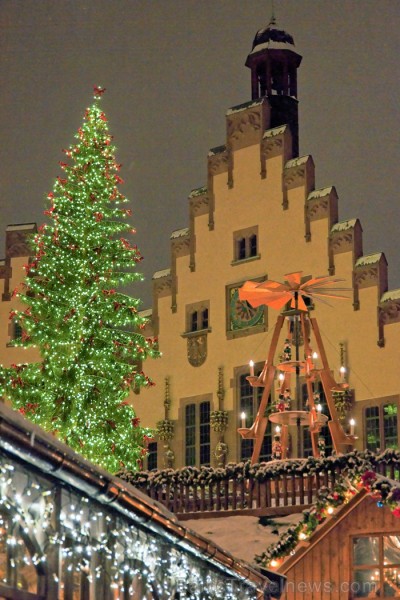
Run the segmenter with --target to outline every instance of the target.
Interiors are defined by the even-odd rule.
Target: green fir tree
[[[59,162],[65,175],[57,177],[53,190],[48,196],[50,207],[44,212],[50,219],[50,224],[41,226],[34,238],[34,258],[26,268],[27,276],[22,290],[17,293],[27,308],[23,311],[12,311],[10,317],[21,325],[23,332],[19,345],[39,347],[42,359],[40,363],[13,365],[3,380],[3,393],[22,414],[48,431],[53,433],[87,458],[113,472],[123,467],[137,469],[146,450],[150,431],[140,426],[140,422],[127,398],[129,390],[152,384],[140,369],[144,359],[157,356],[156,342],[143,336],[145,321],[138,313],[139,300],[122,293],[116,289],[143,278],[135,268],[141,257],[139,250],[127,239],[134,231],[126,218],[131,216],[131,210],[124,207],[128,200],[118,191],[122,181],[105,115],[100,106],[103,89],[96,87],[94,104],[86,110],[83,124],[76,134],[77,142],[65,150],[66,162]]]

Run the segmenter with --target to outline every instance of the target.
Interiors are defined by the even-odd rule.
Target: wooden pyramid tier
[[[297,439],[300,440],[300,428],[305,427],[309,429],[312,445],[313,455],[317,457],[321,456],[320,430],[327,422],[330,432],[334,450],[337,454],[351,450],[356,439],[354,435],[348,435],[343,428],[335,404],[333,394],[345,390],[348,384],[335,382],[327,358],[316,318],[311,318],[305,298],[318,299],[324,301],[323,296],[344,298],[334,293],[344,289],[329,287],[339,280],[327,277],[310,279],[302,284],[301,272],[286,275],[287,283],[268,281],[257,284],[253,282],[246,282],[239,292],[240,299],[256,307],[262,304],[281,309],[289,304],[290,308],[279,315],[274,330],[266,361],[259,376],[252,375],[247,378],[251,386],[264,388],[257,414],[251,427],[237,429],[243,439],[254,439],[254,445],[251,464],[258,462],[268,420],[278,426],[273,445],[273,458],[287,458],[289,441],[289,427],[297,428]],[[317,399],[316,385],[321,385],[326,401],[329,415],[323,415]],[[274,361],[279,340],[286,321],[287,333],[282,354],[278,358],[279,362],[275,365]],[[306,411],[299,405],[300,387],[300,378],[306,386],[307,394]],[[279,372],[279,383],[276,389],[275,412],[271,412],[272,406],[268,406],[271,400],[274,383]],[[321,368],[317,368],[313,360],[313,351],[311,347],[311,337],[320,360]],[[296,402],[294,407],[291,395],[293,387],[296,394]]]

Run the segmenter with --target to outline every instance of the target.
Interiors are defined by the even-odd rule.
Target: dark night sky
[[[59,172],[58,161],[64,157],[60,150],[73,142],[73,134],[81,124],[84,110],[91,102],[94,83],[108,88],[103,103],[118,150],[117,159],[124,164],[121,173],[126,182],[122,190],[132,202],[136,241],[145,257],[142,268],[147,280],[134,291],[149,307],[152,272],[169,266],[169,233],[188,224],[187,197],[191,189],[206,184],[206,155],[209,148],[225,143],[225,109],[250,99],[250,71],[243,66],[256,30],[268,24],[271,8],[267,0],[0,0],[0,258],[4,253],[4,231],[7,224],[35,221],[42,223],[45,197]],[[389,287],[400,287],[399,235],[400,209],[398,180],[400,105],[400,3],[396,0],[275,0],[278,25],[294,35],[297,51],[304,56],[299,75],[300,123],[300,154],[312,153],[316,166],[316,187],[336,186],[340,200],[340,219],[360,217],[364,232],[364,253],[384,251],[389,263]]]

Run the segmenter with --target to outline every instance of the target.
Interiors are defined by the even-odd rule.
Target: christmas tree
[[[143,278],[136,270],[136,264],[142,259],[138,249],[127,239],[134,231],[126,219],[132,211],[124,206],[127,200],[118,189],[122,181],[105,115],[100,106],[104,89],[96,87],[94,104],[86,110],[83,124],[76,134],[77,142],[65,150],[66,162],[59,163],[65,175],[57,177],[53,190],[48,194],[49,208],[44,212],[50,219],[50,224],[41,226],[33,241],[35,256],[26,267],[26,279],[22,290],[16,293],[27,307],[22,311],[12,311],[9,317],[19,323],[23,331],[20,346],[38,346],[43,362],[12,366],[3,380],[3,394],[12,400],[13,406],[28,418],[53,433],[87,458],[113,472],[123,467],[138,469],[151,432],[142,426],[127,398],[129,390],[152,384],[140,369],[143,359],[157,355],[156,342],[140,333],[146,323],[137,311],[140,301],[120,292],[117,288]]]

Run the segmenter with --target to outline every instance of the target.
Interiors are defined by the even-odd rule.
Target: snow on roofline
[[[331,232],[338,231],[342,231],[354,228],[358,218],[348,220],[339,222],[332,226],[331,231]]]
[[[150,309],[146,309],[139,311],[139,316],[143,318],[149,318],[151,317],[153,312],[151,308]]]
[[[307,201],[314,199],[320,198],[330,194],[334,188],[334,186],[330,186],[328,187],[327,187],[315,190],[310,193],[307,198]]]
[[[285,166],[285,170],[286,169],[302,165],[306,163],[309,158],[311,158],[311,155],[306,155],[304,156],[292,159],[286,162]]]
[[[286,131],[288,126],[286,124],[281,126],[266,130],[263,135],[263,138],[268,138],[277,136],[282,134]]]
[[[261,98],[256,100],[237,105],[228,109],[225,115],[229,115],[237,113],[252,107],[261,105],[265,98]]]
[[[249,55],[251,55],[263,50],[267,49],[268,50],[285,50],[290,51],[296,54],[298,54],[295,49],[294,45],[288,42],[280,42],[268,41],[255,46],[252,50]]]
[[[397,289],[388,291],[384,293],[381,297],[381,303],[388,302],[396,300],[400,300],[400,288]]]
[[[374,264],[378,262],[384,254],[381,252],[382,253],[378,253],[361,256],[355,263],[355,267],[363,266],[371,264]]]
[[[176,239],[178,238],[187,236],[189,233],[189,228],[181,228],[183,229],[175,230],[174,230],[170,236],[170,239]]]
[[[153,280],[165,277],[170,275],[171,273],[171,269],[169,268],[167,269],[161,270],[154,273],[152,278]]]
[[[22,224],[12,224],[7,226],[6,231],[25,230],[36,228],[36,223],[24,223]]]
[[[188,197],[189,199],[206,194],[207,192],[207,186],[201,186],[203,187],[196,188],[191,191]]]
[[[226,151],[226,145],[219,145],[221,146],[214,147],[209,150],[208,155],[209,157],[214,156],[223,152]]]

